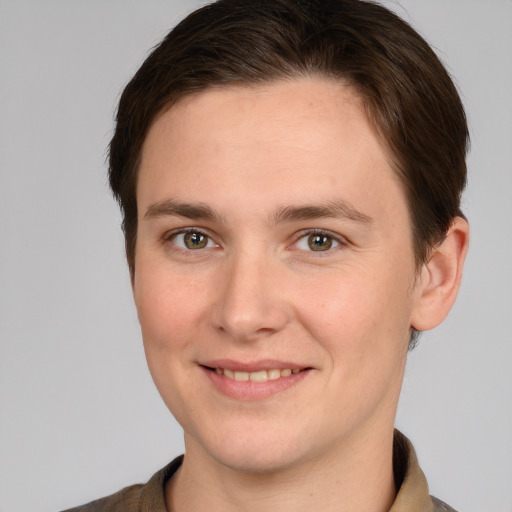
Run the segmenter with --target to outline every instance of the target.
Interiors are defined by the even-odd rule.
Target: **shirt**
[[[436,498],[429,495],[428,485],[425,476],[420,468],[413,446],[407,438],[399,432],[395,431],[393,451],[393,468],[398,491],[395,501],[389,512],[456,512],[455,510]],[[168,512],[165,503],[165,486],[167,482],[179,468],[184,456],[179,456],[158,472],[145,484],[138,484],[127,487],[114,494],[92,502],[63,512]]]

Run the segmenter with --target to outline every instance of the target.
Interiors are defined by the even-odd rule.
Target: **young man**
[[[468,244],[468,226],[458,207],[466,176],[465,159],[468,136],[463,107],[450,77],[425,41],[402,20],[378,4],[357,0],[221,0],[192,13],[172,31],[147,59],[123,92],[110,151],[110,184],[121,206],[132,285],[150,371],[161,396],[184,429],[186,453],[159,472],[145,485],[134,486],[75,510],[108,511],[265,511],[273,509],[304,511],[420,512],[453,510],[430,495],[410,443],[393,426],[408,348],[414,344],[419,331],[434,328],[446,317],[456,297]]]

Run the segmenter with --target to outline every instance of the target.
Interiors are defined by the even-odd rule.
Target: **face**
[[[391,432],[405,363],[417,290],[408,211],[403,190],[366,118],[361,101],[349,86],[313,78],[254,87],[218,88],[186,97],[155,120],[143,148],[137,192],[139,215],[133,287],[149,367],[160,394],[185,431],[187,454],[243,470],[268,471],[332,456],[375,431]]]

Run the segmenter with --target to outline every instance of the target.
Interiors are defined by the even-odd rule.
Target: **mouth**
[[[222,394],[235,399],[247,401],[264,399],[293,387],[309,375],[313,368],[287,363],[275,363],[270,362],[257,364],[245,364],[226,361],[227,362],[218,362],[199,365],[216,389]]]

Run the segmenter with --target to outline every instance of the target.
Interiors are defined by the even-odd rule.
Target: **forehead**
[[[200,92],[185,95],[170,107],[158,114],[153,122],[143,145],[142,160],[165,138],[169,140],[180,138],[180,142],[188,142],[197,148],[201,141],[213,142],[216,138],[218,145],[230,146],[255,144],[268,141],[269,135],[280,134],[274,143],[284,146],[290,144],[312,149],[321,149],[322,143],[339,135],[340,123],[358,128],[358,134],[352,137],[361,140],[362,131],[369,132],[365,142],[375,139],[373,130],[368,121],[362,99],[353,87],[343,82],[316,77],[309,77],[242,86],[214,86]],[[347,129],[342,137],[350,135]]]
[[[373,197],[374,202],[383,199],[382,190],[390,185],[397,186],[397,177],[391,169],[386,153],[367,117],[362,100],[351,86],[320,78],[307,78],[249,87],[219,87],[184,97],[155,120],[149,132],[143,147],[137,193],[139,205],[177,195],[188,200],[223,202],[238,191],[249,196],[243,206],[249,206],[251,200],[288,198],[292,202],[309,202],[312,196],[326,196],[334,191],[351,196],[349,201]]]

